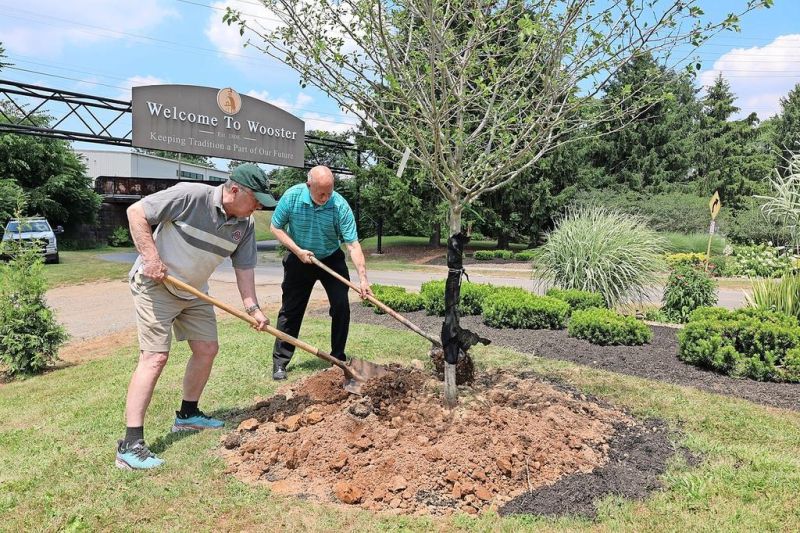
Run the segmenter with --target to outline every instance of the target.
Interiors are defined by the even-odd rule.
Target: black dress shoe
[[[277,365],[273,365],[273,380],[284,380],[288,377],[284,367],[276,364]]]

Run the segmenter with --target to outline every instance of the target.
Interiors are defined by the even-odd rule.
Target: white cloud
[[[251,2],[247,2],[236,0],[226,0],[212,4],[213,9],[207,20],[205,34],[216,49],[226,56],[230,61],[251,64],[253,58],[264,59],[264,54],[251,47],[243,47],[248,37],[253,35],[246,32],[244,36],[240,34],[239,26],[235,24],[230,26],[222,21],[224,10],[229,7],[242,13],[248,21],[257,23],[264,27],[265,31],[271,30],[277,23],[266,18],[254,16],[254,12],[264,11],[263,7],[256,6]],[[257,38],[253,41],[258,42]]]
[[[800,34],[780,36],[764,47],[737,48],[726,53],[715,62],[712,69],[702,72],[699,79],[704,88],[710,86],[720,73],[729,83],[733,92],[737,96],[736,105],[741,109],[739,116],[745,116],[755,111],[761,119],[765,119],[780,112],[780,98],[785,97],[792,88],[800,82],[800,67],[797,51],[800,47]]]
[[[123,2],[103,0],[76,0],[66,2],[62,0],[31,0],[3,7],[4,15],[0,20],[0,32],[4,46],[11,55],[15,53],[43,57],[57,57],[69,45],[83,46],[115,39],[137,39],[124,34],[141,34],[169,19],[179,16],[177,10],[166,5],[165,0],[138,0],[134,2]]]
[[[123,100],[130,100],[132,96],[131,88],[137,86],[158,85],[167,83],[163,79],[150,75],[145,76],[134,76],[129,78],[122,83],[122,86],[127,87],[115,98]]]
[[[313,97],[303,92],[298,93],[293,101],[282,98],[272,98],[267,91],[250,90],[247,95],[269,103],[291,113],[305,121],[306,131],[315,130],[324,130],[330,132],[342,132],[350,130],[358,125],[358,119],[351,114],[346,115],[330,113],[325,113],[309,110],[309,106],[313,105]]]

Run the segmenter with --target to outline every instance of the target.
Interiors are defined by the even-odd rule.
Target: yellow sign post
[[[705,271],[707,271],[710,257],[710,251],[713,237],[715,230],[715,220],[720,210],[721,203],[718,191],[715,191],[709,202],[709,206],[711,215],[711,219],[709,231],[709,238],[705,262]]]

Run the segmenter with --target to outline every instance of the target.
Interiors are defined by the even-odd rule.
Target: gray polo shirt
[[[222,205],[222,185],[215,187],[197,183],[182,183],[143,198],[142,204],[147,222],[157,226],[154,235],[155,244],[162,261],[167,266],[170,275],[206,293],[208,278],[227,256],[231,258],[234,269],[248,269],[256,267],[257,259],[253,218],[228,217]],[[178,297],[190,299],[194,297],[189,294],[178,290],[168,284],[164,285]],[[141,269],[143,259],[139,256],[129,274],[131,278]]]

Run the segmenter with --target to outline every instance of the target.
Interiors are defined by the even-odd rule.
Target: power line
[[[19,58],[15,56],[7,58],[14,63],[19,62],[32,64],[54,69],[64,70],[86,74],[90,76],[98,76],[123,81],[127,81],[131,78],[123,78],[111,75],[94,72],[34,61]],[[89,84],[103,85],[109,87],[129,90],[130,87],[121,87],[95,82],[91,80],[87,80],[55,75],[45,72],[13,67],[8,67],[18,70],[49,76],[58,77]],[[312,108],[290,105],[289,106],[294,111],[302,111],[312,113],[318,113],[330,117],[334,117],[349,118],[353,116],[352,114],[346,114],[333,112],[317,108]],[[338,124],[349,124],[349,122],[341,122]]]

